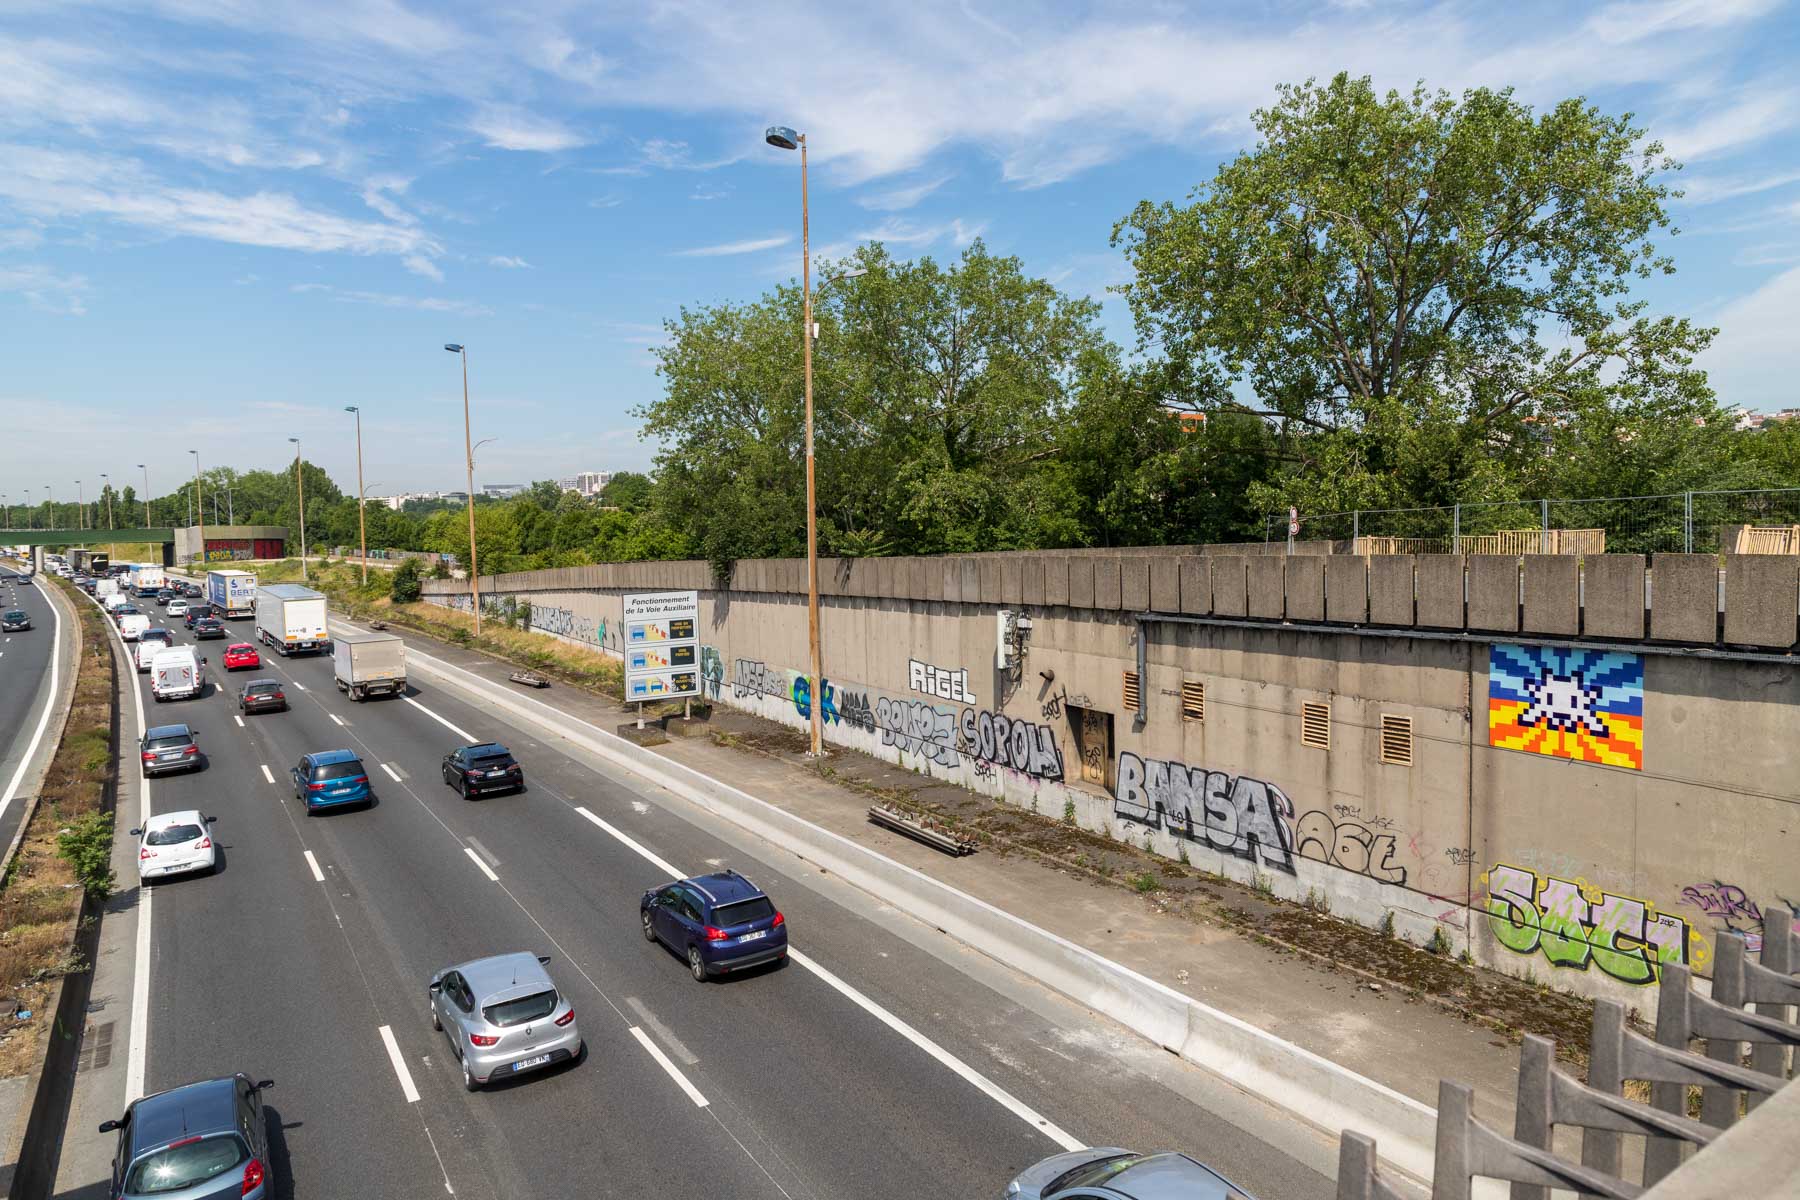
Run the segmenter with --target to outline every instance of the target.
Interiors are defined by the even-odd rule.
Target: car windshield
[[[133,1165],[124,1190],[129,1195],[154,1195],[179,1191],[199,1185],[236,1167],[248,1157],[245,1147],[237,1135],[227,1134],[201,1138],[172,1146],[148,1155]]]
[[[5,613],[5,620],[14,621],[24,619],[26,615],[23,611],[16,610]]]
[[[355,778],[366,774],[363,767],[357,760],[348,762],[315,766],[313,776],[316,781],[329,781]]]
[[[185,823],[149,830],[146,839],[146,844],[152,846],[163,846],[176,845],[198,840],[204,836],[204,831],[200,826]]]
[[[505,1027],[541,1019],[550,1015],[558,1005],[557,994],[551,990],[488,1006],[483,1009],[483,1015],[489,1024]]]
[[[480,770],[488,770],[513,766],[513,760],[510,754],[499,754],[475,758],[470,761],[471,769]]]
[[[748,900],[720,906],[715,909],[714,917],[719,927],[728,927],[770,918],[774,915],[774,907],[766,897],[759,896]]]
[[[186,746],[191,742],[188,735],[165,735],[150,739],[147,743],[147,748],[153,750],[172,749]]]
[[[265,695],[274,694],[280,691],[280,684],[272,682],[250,684],[246,691],[253,695]]]
[[[1047,1194],[1077,1187],[1092,1187],[1102,1183],[1141,1161],[1145,1156],[1128,1153],[1085,1164],[1057,1178],[1043,1190]]]

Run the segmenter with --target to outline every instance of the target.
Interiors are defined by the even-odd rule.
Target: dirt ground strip
[[[63,975],[87,969],[72,945],[83,894],[71,866],[58,852],[58,837],[72,821],[104,809],[110,801],[115,773],[113,743],[114,660],[103,616],[60,579],[44,583],[62,587],[74,602],[82,623],[83,643],[73,703],[63,737],[46,776],[38,804],[7,877],[0,885],[0,1078],[28,1074],[42,1061],[44,1040],[54,1015],[50,1010],[57,980]]]

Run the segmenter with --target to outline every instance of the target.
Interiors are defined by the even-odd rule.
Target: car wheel
[[[649,909],[641,910],[641,924],[643,935],[647,941],[655,942],[657,938],[654,928],[652,915]]]
[[[696,981],[705,982],[708,977],[708,972],[697,946],[689,946],[688,951],[688,960],[690,972]]]
[[[480,1089],[480,1083],[474,1076],[464,1056],[461,1065],[462,1069],[463,1085],[466,1091],[473,1093]]]
[[[434,1003],[432,1007],[431,1020],[433,1031],[442,1032],[443,1028],[439,1014]]]

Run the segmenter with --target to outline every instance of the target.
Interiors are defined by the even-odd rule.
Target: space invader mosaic
[[[1643,658],[1636,654],[1497,644],[1490,649],[1488,709],[1489,744],[1495,747],[1641,770],[1643,755]]]

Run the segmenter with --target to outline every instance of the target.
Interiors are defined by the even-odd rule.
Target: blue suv
[[[304,801],[309,816],[323,809],[347,804],[372,803],[373,795],[367,771],[355,753],[349,750],[332,750],[304,755],[290,772],[296,798]]]
[[[760,889],[732,869],[717,873],[677,881],[645,893],[640,902],[641,925],[646,941],[659,941],[685,957],[694,979],[703,982],[712,976],[777,961],[786,964],[789,937],[784,917]]]

